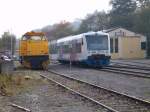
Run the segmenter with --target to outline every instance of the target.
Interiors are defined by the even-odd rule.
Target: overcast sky
[[[4,31],[8,31],[8,30],[18,36],[20,36],[24,33],[33,29],[41,28],[47,25],[50,25],[58,22],[62,20],[71,21],[73,21],[78,18],[83,18],[87,15],[86,14],[94,12],[96,10],[100,10],[98,11],[104,10],[106,11],[110,9],[109,2],[111,0],[0,0],[0,36]]]

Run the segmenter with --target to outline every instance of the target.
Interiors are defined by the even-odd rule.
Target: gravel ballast
[[[33,112],[106,112],[106,110],[99,107],[90,102],[83,99],[82,98],[70,93],[62,88],[57,86],[56,85],[45,80],[39,76],[39,75],[43,73],[43,71],[39,71],[23,70],[19,70],[21,71],[16,71],[16,73],[22,73],[23,75],[26,74],[30,77],[37,79],[38,83],[36,85],[36,82],[30,83],[30,87],[28,88],[27,88],[21,92],[12,96],[6,97],[8,96],[0,96],[0,112],[25,112],[17,108],[13,107],[9,105],[10,102],[18,105],[28,109],[32,111]]]
[[[73,65],[70,72],[69,65],[50,65],[50,69],[62,73],[66,74],[73,77],[78,78],[82,80],[87,81],[91,83],[96,84],[100,86],[120,92],[134,96],[138,97],[139,98],[146,99],[144,100],[150,101],[150,79],[134,77],[133,76],[118,74],[112,73],[100,71],[93,69],[89,68],[85,68],[75,67]]]

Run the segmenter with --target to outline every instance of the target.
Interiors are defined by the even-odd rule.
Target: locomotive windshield
[[[87,45],[87,49],[90,50],[108,50],[108,38],[107,37],[109,36],[105,35],[87,35],[86,37]]]
[[[25,36],[21,39],[24,40],[36,40],[34,41],[41,40],[46,40],[46,37],[44,36]]]
[[[41,37],[39,36],[31,36],[31,40],[41,40]]]

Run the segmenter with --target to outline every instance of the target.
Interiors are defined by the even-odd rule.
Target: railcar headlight
[[[106,53],[108,53],[107,49],[105,52]]]

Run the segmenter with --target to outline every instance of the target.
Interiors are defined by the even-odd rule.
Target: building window
[[[142,50],[146,50],[146,42],[141,42],[141,48]]]
[[[115,53],[118,53],[118,38],[115,38]]]
[[[113,53],[113,38],[110,38],[110,52]]]

